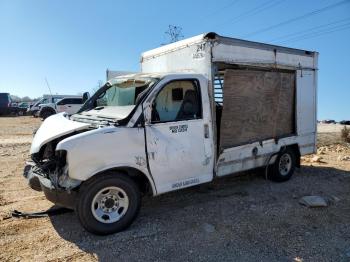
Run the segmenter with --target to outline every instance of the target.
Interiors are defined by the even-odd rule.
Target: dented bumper
[[[55,187],[51,180],[45,177],[39,172],[37,170],[39,169],[33,164],[27,164],[24,169],[23,175],[27,180],[30,187],[34,190],[39,191],[43,191],[47,199],[57,205],[68,208],[74,209],[77,195],[77,191],[68,190],[70,191],[64,189]]]

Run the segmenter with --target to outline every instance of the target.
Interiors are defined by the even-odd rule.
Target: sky
[[[350,119],[350,0],[314,0],[310,1],[298,0],[226,0],[218,1],[180,0],[172,1],[140,0],[116,1],[44,0],[21,1],[15,0],[0,0],[0,92],[8,92],[12,95],[38,97],[49,92],[45,79],[47,79],[53,93],[66,94],[76,94],[96,89],[100,80],[106,81],[106,69],[129,71],[140,71],[140,53],[155,48],[169,41],[169,37],[165,33],[170,25],[180,26],[185,38],[212,31],[225,36],[281,45],[319,52],[318,95],[318,119],[330,118],[335,120]],[[338,2],[345,2],[335,6]]]

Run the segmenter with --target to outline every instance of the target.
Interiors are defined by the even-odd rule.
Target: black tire
[[[45,119],[54,114],[56,113],[52,111],[54,110],[47,109],[43,109],[45,110],[41,110],[43,111],[41,112],[40,113],[41,118],[45,120]]]
[[[76,211],[79,221],[86,230],[94,234],[101,235],[105,235],[119,232],[129,227],[136,217],[140,209],[141,201],[140,190],[134,181],[126,175],[119,173],[109,173],[98,175],[90,181],[85,182],[80,188],[76,205]],[[92,211],[92,205],[95,196],[105,188],[113,186],[120,188],[126,193],[128,200],[128,207],[125,214],[118,221],[111,223],[103,223],[96,219]]]
[[[287,149],[281,151],[278,155],[276,160],[274,164],[269,167],[268,172],[268,178],[273,181],[278,182],[283,182],[289,180],[293,174],[295,170],[296,162],[296,157],[295,153],[292,149],[288,148],[285,148]],[[287,162],[287,165],[282,164]],[[289,165],[290,162],[290,167]]]

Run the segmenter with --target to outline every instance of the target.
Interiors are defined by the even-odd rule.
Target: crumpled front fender
[[[43,145],[55,139],[73,132],[89,128],[89,124],[73,121],[65,117],[65,113],[59,113],[49,117],[45,120],[37,131],[33,139],[30,151],[30,154],[38,153]]]

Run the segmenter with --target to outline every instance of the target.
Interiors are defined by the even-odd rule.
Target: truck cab
[[[316,136],[316,109],[315,98],[316,86],[315,69],[306,67],[317,60],[316,53],[265,45],[261,47],[249,42],[223,39],[216,35],[206,34],[146,52],[142,57],[142,73],[117,76],[108,80],[81,108],[76,114],[58,113],[47,118],[35,134],[30,151],[32,161],[25,168],[24,175],[33,189],[44,192],[47,198],[55,204],[74,209],[81,223],[88,231],[98,234],[109,234],[123,230],[130,225],[138,213],[142,194],[156,195],[212,181],[215,178],[259,167],[265,168],[267,177],[277,182],[288,181],[299,164],[300,156],[314,152]],[[262,64],[260,59],[253,65],[243,61],[242,55],[235,63],[234,58],[239,54],[234,48],[250,47],[256,52],[255,56],[267,57],[267,50],[273,54],[283,53],[282,61]],[[222,56],[214,62],[215,54]],[[293,63],[287,66],[283,62]],[[253,61],[251,56],[246,61]]]
[[[204,76],[197,74],[170,74],[162,78],[155,89],[148,96],[143,105],[145,128],[149,167],[157,185],[157,193],[162,193],[185,187],[210,181],[213,179],[214,161],[214,144],[212,127],[211,110],[211,105],[208,93],[208,81]],[[163,173],[167,173],[166,177]]]

